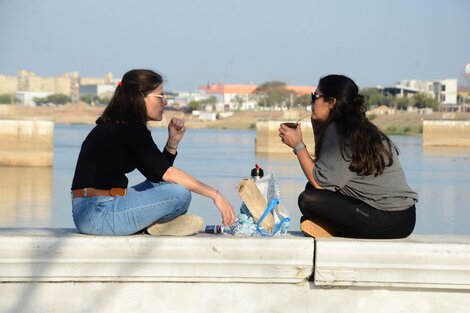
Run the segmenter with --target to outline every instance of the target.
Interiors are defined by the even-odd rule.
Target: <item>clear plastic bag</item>
[[[287,233],[290,222],[290,218],[280,204],[281,194],[279,186],[273,172],[263,177],[253,180],[258,190],[253,190],[253,183],[242,180],[238,189],[240,195],[244,201],[240,208],[240,213],[236,219],[235,223],[230,228],[234,235],[261,236],[272,236],[283,235]],[[264,202],[260,200],[261,195],[264,199]],[[258,201],[253,201],[256,196]],[[252,190],[245,190],[250,188]]]

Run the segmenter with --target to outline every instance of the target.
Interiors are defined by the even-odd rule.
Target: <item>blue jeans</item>
[[[186,213],[188,209],[191,199],[191,192],[181,185],[163,182],[157,184],[147,180],[139,184],[129,188],[126,196],[103,196],[76,198],[72,199],[73,217],[76,228],[82,233],[96,235],[127,235],[136,233],[157,222],[166,222]]]

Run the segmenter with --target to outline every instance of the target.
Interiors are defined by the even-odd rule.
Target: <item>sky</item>
[[[433,80],[457,78],[460,84],[468,83],[465,79],[465,65],[470,62],[470,0],[397,0],[393,1],[375,0],[171,0],[164,1],[153,0],[0,0],[0,75],[15,75],[22,68],[44,77],[59,76],[66,72],[78,71],[81,77],[103,77],[109,70],[118,79],[127,71],[136,68],[149,68],[162,73],[166,80],[165,90],[189,91],[207,83],[258,84],[273,80],[279,80],[291,85],[316,85],[320,77],[333,73],[348,75],[361,87],[392,85],[402,80],[412,79]]]

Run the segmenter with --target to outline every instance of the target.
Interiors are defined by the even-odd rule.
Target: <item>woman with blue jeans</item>
[[[176,118],[171,119],[168,126],[168,140],[162,150],[156,145],[146,124],[149,120],[162,121],[163,107],[167,104],[163,91],[163,77],[151,70],[131,70],[125,74],[119,83],[109,104],[97,121],[95,126],[82,144],[72,184],[72,202],[74,223],[79,231],[86,234],[101,235],[128,235],[144,231],[154,235],[168,235],[181,236],[194,234],[200,230],[203,224],[202,218],[192,215],[186,215],[191,199],[191,191],[213,199],[215,205],[222,215],[223,224],[230,225],[236,220],[233,207],[219,191],[199,181],[185,172],[173,166],[177,153],[177,149],[185,131],[184,121]],[[127,189],[128,180],[125,174],[130,172],[137,168],[145,177],[145,181]]]

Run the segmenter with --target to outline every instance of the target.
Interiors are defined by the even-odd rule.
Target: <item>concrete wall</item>
[[[253,238],[203,234],[187,237],[155,237],[148,235],[140,235],[117,237],[104,237],[81,235],[70,229],[0,229],[0,313],[30,312],[67,313],[82,312],[225,312],[229,313],[252,312],[414,312],[468,312],[470,304],[470,236],[415,236],[399,240],[356,240],[340,238],[315,239],[304,237],[299,233],[291,233],[284,237],[268,238]]]
[[[425,120],[423,123],[423,146],[470,146],[470,121],[438,120]]]
[[[296,122],[296,120],[280,120],[278,121],[258,121],[256,124],[256,131],[257,129],[256,137],[255,152],[258,153],[274,154],[283,153],[293,153],[291,148],[281,142],[278,129],[279,129],[281,123],[286,122]],[[308,151],[312,154],[314,153],[314,148],[313,129],[310,121],[302,121],[301,125],[303,140],[307,147]]]
[[[16,120],[0,120],[0,166],[53,166],[54,123],[50,121]]]

